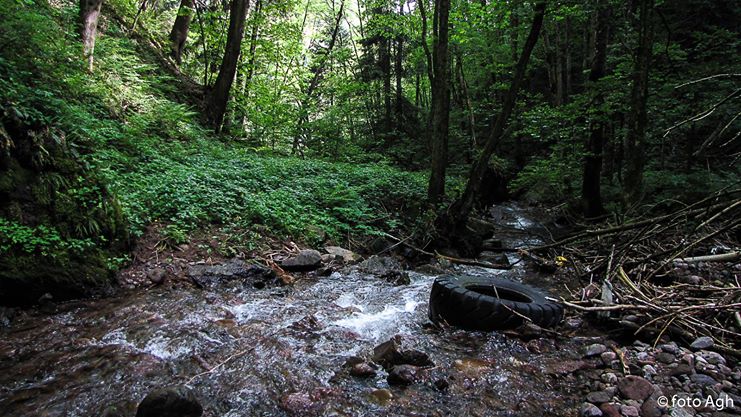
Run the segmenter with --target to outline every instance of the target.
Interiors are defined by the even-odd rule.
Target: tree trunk
[[[395,66],[396,88],[396,125],[397,129],[401,125],[403,116],[403,108],[402,104],[403,96],[402,83],[403,61],[403,38],[400,33],[396,38],[396,53]],[[399,8],[399,15],[403,17],[403,10],[404,0],[401,0]]]
[[[600,113],[591,122],[589,138],[587,142],[582,185],[582,199],[585,218],[595,218],[604,214],[605,210],[602,203],[600,183],[603,159],[604,134],[606,129],[604,115]],[[601,108],[604,102],[604,94],[594,84],[604,77],[606,68],[606,61],[610,22],[610,12],[608,0],[600,0],[598,4],[594,56],[589,75],[589,81],[597,90],[594,100],[594,107]]]
[[[249,4],[249,0],[233,0],[230,10],[230,18],[225,51],[219,72],[215,83],[209,94],[207,114],[208,121],[217,133],[220,132],[225,114],[230,91],[236,72],[241,50],[241,45],[244,32],[245,20]]]
[[[94,50],[97,31],[97,24],[102,4],[102,0],[80,0],[79,27],[81,39],[83,44],[83,55],[88,64],[88,71],[92,73],[93,69]]]
[[[541,30],[546,9],[546,1],[540,1],[534,5],[534,16],[529,34],[526,40],[521,54],[515,68],[515,73],[504,100],[501,110],[489,135],[479,158],[472,166],[469,179],[463,194],[451,210],[451,218],[447,220],[446,228],[450,228],[451,235],[456,236],[463,230],[478,195],[480,193],[485,174],[489,166],[489,161],[494,151],[495,146],[503,135],[506,124],[514,108],[519,88],[524,78],[530,57],[536,43]]]
[[[624,149],[624,154],[626,158],[623,194],[624,204],[626,208],[639,202],[643,193],[643,172],[646,161],[646,138],[647,116],[648,80],[653,41],[653,19],[654,0],[638,0],[638,16],[635,20],[635,24],[638,35],[638,43],[634,57],[634,65],[632,77],[631,100],[631,107],[627,117],[627,131]]]
[[[428,202],[433,205],[439,203],[445,195],[445,174],[447,165],[448,131],[450,103],[449,81],[450,73],[448,62],[448,25],[450,6],[450,0],[436,0],[434,28],[436,29],[433,45],[434,49],[433,54],[434,78],[432,88],[432,135],[431,174],[428,189]]]
[[[243,102],[247,102],[250,93],[250,89],[255,70],[257,41],[259,34],[259,23],[262,7],[262,0],[257,0],[255,11],[254,19],[250,40],[250,45],[247,72],[243,78],[241,92]],[[247,132],[247,127],[248,121],[246,112],[242,116],[242,125],[243,131]]]
[[[181,0],[180,7],[171,32],[169,36],[172,57],[179,66],[182,62],[182,53],[188,36],[189,28],[193,14],[193,10],[194,0]]]

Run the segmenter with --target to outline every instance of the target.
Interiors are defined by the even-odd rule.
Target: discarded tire
[[[559,323],[563,316],[563,307],[559,304],[547,301],[543,293],[536,289],[523,284],[503,279],[448,275],[439,277],[435,280],[431,292],[429,306],[429,318],[436,323],[442,322],[466,329],[488,331],[514,328],[522,324],[526,317],[540,327],[552,327]]]

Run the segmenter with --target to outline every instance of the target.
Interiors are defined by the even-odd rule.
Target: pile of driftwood
[[[657,341],[666,333],[691,341],[700,335],[713,338],[717,350],[741,357],[741,259],[741,189],[719,191],[705,199],[666,214],[624,222],[615,226],[582,230],[550,244],[531,249],[526,253],[533,258],[566,263],[581,276],[583,285],[578,289],[568,289],[572,297],[559,300],[567,306],[613,322],[632,331],[637,335]]]

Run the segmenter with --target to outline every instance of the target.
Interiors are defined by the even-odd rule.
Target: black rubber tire
[[[496,278],[445,275],[437,278],[432,287],[429,305],[429,318],[436,323],[443,323],[470,330],[492,331],[518,327],[525,321],[521,316],[528,317],[536,325],[546,328],[556,326],[563,319],[563,306],[546,300],[543,292],[524,284]]]

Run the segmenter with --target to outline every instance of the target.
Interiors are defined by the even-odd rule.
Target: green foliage
[[[63,238],[55,228],[44,225],[39,225],[35,227],[30,227],[2,217],[0,217],[0,255],[6,255],[15,249],[19,249],[25,253],[31,255],[35,254],[55,258],[66,256],[68,252],[80,253],[96,244],[91,238],[84,239]]]

